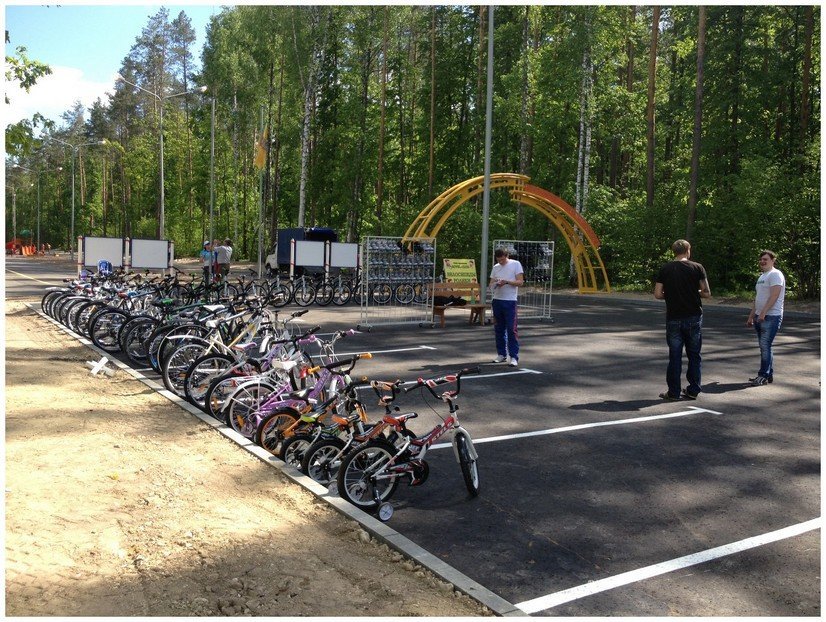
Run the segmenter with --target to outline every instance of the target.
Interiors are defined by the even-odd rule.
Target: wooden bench
[[[477,322],[483,326],[485,322],[485,312],[489,307],[482,298],[480,284],[471,282],[436,282],[431,285],[433,300],[437,297],[450,297],[461,298],[466,301],[466,305],[439,305],[434,303],[432,315],[440,317],[440,327],[445,328],[445,310],[466,310],[470,311],[469,324]]]

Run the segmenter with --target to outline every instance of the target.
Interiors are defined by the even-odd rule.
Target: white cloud
[[[103,102],[107,102],[107,94],[113,92],[115,84],[111,81],[105,83],[91,81],[85,78],[83,70],[75,68],[52,65],[52,74],[42,77],[27,93],[18,87],[16,83],[5,83],[6,95],[11,103],[3,106],[5,123],[15,123],[25,118],[30,118],[37,112],[62,125],[61,115],[72,108],[77,100],[85,106],[87,112],[96,99],[101,98]]]

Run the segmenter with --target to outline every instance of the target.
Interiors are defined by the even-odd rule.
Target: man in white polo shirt
[[[492,361],[498,363],[508,361],[510,366],[518,367],[519,348],[517,326],[517,305],[518,287],[524,284],[524,269],[519,261],[509,259],[508,251],[503,248],[497,248],[494,254],[495,263],[491,270],[489,287],[492,291],[492,311],[494,319],[494,328],[498,357]]]
[[[757,334],[760,351],[760,366],[757,376],[749,379],[753,385],[760,386],[773,382],[773,364],[772,343],[782,323],[784,308],[785,284],[785,278],[782,272],[775,267],[776,254],[770,250],[765,250],[760,253],[759,264],[762,273],[758,279],[756,286],[756,297],[746,323],[747,327],[754,326]]]

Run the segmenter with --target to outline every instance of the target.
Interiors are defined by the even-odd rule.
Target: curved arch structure
[[[577,273],[579,292],[584,293],[594,293],[601,290],[600,281],[605,291],[611,291],[605,267],[599,254],[600,241],[590,226],[575,209],[559,197],[541,188],[528,184],[529,177],[513,173],[495,173],[490,176],[490,189],[508,189],[513,200],[535,209],[552,222],[564,237],[571,251]],[[484,191],[484,177],[480,176],[461,182],[442,193],[423,209],[406,231],[403,240],[425,237],[434,237],[454,212],[465,202]]]

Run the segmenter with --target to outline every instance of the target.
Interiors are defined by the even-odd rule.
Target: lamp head
[[[202,93],[206,93],[208,91],[208,87],[204,85],[204,86],[199,87],[198,91]]]

